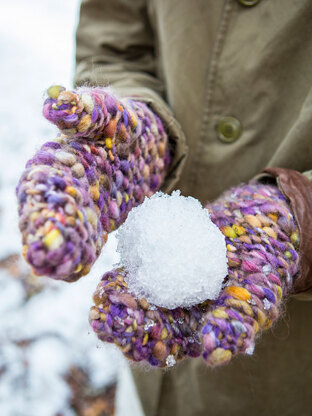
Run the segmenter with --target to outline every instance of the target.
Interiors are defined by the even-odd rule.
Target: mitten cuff
[[[114,87],[114,91],[122,97],[127,97],[133,100],[143,102],[149,105],[153,112],[159,116],[162,122],[168,136],[168,140],[171,158],[171,162],[160,189],[166,193],[170,193],[180,178],[183,170],[188,152],[188,148],[186,144],[186,139],[181,126],[174,116],[173,112],[161,97],[151,89],[142,87]]]
[[[295,294],[300,294],[312,288],[312,241],[311,237],[312,233],[312,183],[302,174],[294,170],[282,168],[272,167],[263,170],[255,179],[262,181],[266,178],[275,178],[277,184],[282,193],[288,198],[293,213],[299,229],[299,255],[300,261],[299,272],[294,281],[292,292]]]

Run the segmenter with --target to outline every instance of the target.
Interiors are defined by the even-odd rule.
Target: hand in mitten
[[[107,273],[103,277],[94,296],[95,306],[91,307],[90,316],[91,325],[101,340],[116,343],[130,360],[140,361],[145,360],[154,366],[167,367],[188,356],[193,357],[202,355],[208,365],[215,366],[228,363],[232,357],[240,353],[252,355],[256,336],[269,327],[277,320],[283,300],[292,289],[293,280],[298,270],[299,257],[298,252],[299,239],[296,225],[287,200],[276,186],[256,183],[251,183],[232,189],[224,194],[216,201],[206,207],[210,212],[211,218],[225,236],[228,262],[228,274],[217,299],[187,308],[177,308],[173,310],[149,305],[145,299],[137,299],[129,291],[125,280],[126,274],[122,269]]]
[[[199,337],[199,330],[209,302],[205,302],[189,309],[179,308],[171,310],[149,304],[145,298],[138,299],[128,291],[128,285],[125,280],[126,275],[123,269],[117,269],[104,274],[94,295],[95,306],[91,308],[89,317],[91,326],[98,336],[100,340],[116,344],[129,359],[139,362],[145,360],[153,366],[164,367],[174,365],[176,361],[184,359],[185,356],[196,357],[200,355],[202,349]]]
[[[131,208],[141,203],[145,196],[150,196],[160,187],[170,161],[170,157],[167,137],[160,119],[146,104],[128,99],[119,99],[107,88],[80,88],[77,92],[66,91],[63,87],[53,86],[48,89],[48,97],[44,104],[43,115],[60,129],[61,135],[57,138],[44,144],[28,163],[17,187],[17,194],[19,205],[19,225],[23,238],[23,254],[36,274],[73,282],[89,271],[107,238],[107,233],[116,228],[124,221]]]

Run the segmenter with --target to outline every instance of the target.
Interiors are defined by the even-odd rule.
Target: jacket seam
[[[233,9],[233,4],[232,0],[225,0],[216,38],[214,45],[211,59],[206,78],[206,92],[203,105],[203,111],[200,130],[199,133],[199,141],[193,160],[193,167],[190,173],[190,181],[193,187],[195,186],[197,178],[197,168],[202,152],[203,152],[204,142],[207,132],[208,123],[212,113],[213,91],[214,93],[215,82],[218,71],[218,63],[229,24],[231,13]]]

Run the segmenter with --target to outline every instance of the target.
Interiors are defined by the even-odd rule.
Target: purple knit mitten
[[[23,254],[37,275],[47,275],[55,279],[74,281],[87,273],[98,256],[109,232],[117,228],[126,218],[131,208],[141,203],[145,196],[150,196],[160,188],[170,162],[170,155],[167,136],[160,118],[144,103],[127,99],[117,99],[109,88],[82,88],[77,91],[67,91],[58,85],[48,88],[48,97],[44,103],[43,112],[44,116],[61,130],[61,135],[54,140],[45,143],[27,164],[16,190],[19,204],[19,225],[23,239]]]
[[[210,212],[212,221],[216,224],[225,236],[227,245],[228,273],[218,299],[188,308],[178,308],[171,310],[151,305],[144,299],[136,299],[128,290],[122,269],[115,270],[104,275],[94,295],[95,304],[90,310],[90,323],[100,340],[117,344],[128,359],[136,361],[146,361],[153,366],[164,367],[171,366],[188,356],[193,357],[202,356],[209,366],[215,366],[228,363],[236,354],[252,354],[257,334],[270,327],[278,317],[283,298],[290,292],[294,278],[298,271],[299,258],[298,253],[299,240],[297,227],[291,212],[288,202],[276,186],[256,183],[251,183],[227,191],[215,202],[206,206]]]

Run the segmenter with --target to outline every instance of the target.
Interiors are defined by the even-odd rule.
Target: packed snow
[[[129,289],[138,297],[145,297],[151,304],[172,309],[180,306],[189,307],[209,299],[216,299],[221,289],[222,283],[227,274],[227,262],[225,238],[216,225],[211,221],[208,210],[202,207],[199,201],[192,197],[183,197],[179,191],[173,191],[172,196],[159,192],[150,198],[146,198],[140,206],[131,210],[126,221],[120,228],[117,234],[118,242],[117,250],[120,254],[120,262],[127,272],[126,279],[129,285]]]

